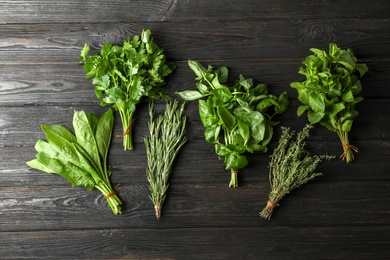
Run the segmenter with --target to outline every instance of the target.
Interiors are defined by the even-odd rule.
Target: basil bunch
[[[97,97],[101,99],[100,106],[113,105],[114,109],[120,112],[121,119],[123,127],[123,144],[125,150],[132,150],[133,148],[131,129],[133,120],[133,115],[141,98],[145,96],[155,99],[162,97],[170,98],[161,87],[165,82],[164,78],[173,72],[174,67],[171,63],[166,62],[164,52],[154,43],[149,29],[144,29],[140,36],[136,35],[132,38],[129,38],[124,41],[123,46],[113,45],[109,42],[103,45],[99,53],[88,56],[90,48],[86,43],[80,55],[80,62],[84,62],[84,69],[87,73],[86,78],[94,77],[92,83],[96,85],[94,90]]]
[[[300,116],[307,110],[308,121],[313,124],[319,123],[332,131],[337,133],[341,141],[344,152],[340,157],[347,162],[354,161],[354,156],[352,150],[358,152],[357,148],[349,143],[348,134],[350,132],[354,118],[359,114],[354,105],[363,100],[363,98],[357,95],[363,90],[359,79],[368,71],[367,65],[358,63],[351,49],[341,50],[335,43],[329,43],[329,52],[314,48],[310,49],[314,54],[307,57],[302,63],[306,66],[299,69],[299,73],[305,76],[306,80],[302,82],[292,82],[290,86],[298,91],[298,98],[303,104],[297,109],[297,115]]]
[[[49,126],[42,124],[41,127],[47,138],[47,142],[41,139],[37,141],[35,148],[37,152],[36,158],[26,163],[29,166],[47,173],[55,173],[65,178],[72,183],[72,187],[83,185],[89,190],[96,188],[101,192],[106,199],[114,214],[120,214],[122,202],[111,187],[110,180],[111,171],[107,167],[107,159],[114,122],[114,118],[112,110],[108,110],[104,115],[99,118],[93,113],[86,114],[84,111],[74,111],[73,123],[74,134],[62,125],[55,125]]]
[[[238,169],[244,168],[248,163],[247,158],[243,155],[246,151],[251,153],[255,151],[267,152],[267,145],[271,140],[273,133],[273,126],[279,123],[272,120],[274,115],[283,113],[289,107],[289,102],[286,91],[278,97],[268,94],[267,84],[259,84],[254,87],[251,79],[246,79],[241,75],[233,86],[227,86],[228,74],[228,70],[225,66],[215,69],[209,65],[207,69],[198,62],[189,60],[188,64],[191,69],[196,75],[196,84],[197,90],[187,90],[180,92],[175,92],[186,100],[198,100],[200,120],[205,128],[204,136],[206,141],[215,145],[215,152],[224,162],[227,170],[231,170],[231,181],[228,187],[238,187],[237,175]],[[272,109],[272,114],[266,113]]]

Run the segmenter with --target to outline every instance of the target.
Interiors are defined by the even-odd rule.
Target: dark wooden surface
[[[64,1],[30,0],[30,1],[0,1],[0,259],[36,258],[75,259],[274,259],[387,259],[390,254],[390,127],[389,118],[390,86],[390,5],[388,0],[372,1],[272,1],[268,0],[216,1],[203,0],[193,1],[116,0],[110,1]],[[87,42],[96,50],[106,42],[120,43],[126,38],[140,33],[143,28],[150,28],[155,40],[177,67],[166,87],[171,94],[178,90],[194,88],[194,76],[186,64],[187,58],[216,66],[227,65],[233,78],[242,73],[258,82],[268,83],[271,92],[277,94],[287,90],[291,99],[290,110],[279,118],[282,125],[300,130],[307,122],[305,117],[297,118],[295,112],[299,104],[290,83],[302,79],[297,72],[310,47],[326,49],[330,41],[344,48],[352,48],[360,61],[366,63],[370,70],[362,80],[364,101],[358,105],[360,116],[355,120],[350,141],[360,149],[355,162],[347,165],[339,160],[322,163],[318,169],[325,174],[288,195],[277,209],[271,221],[262,220],[258,214],[266,202],[269,190],[268,175],[269,155],[255,154],[249,156],[250,165],[239,174],[239,189],[228,189],[229,175],[213,152],[213,147],[205,142],[195,103],[188,103],[185,113],[188,117],[187,134],[189,139],[176,161],[161,220],[156,222],[145,176],[146,156],[142,141],[147,129],[148,112],[146,99],[138,107],[135,133],[135,150],[123,152],[120,139],[114,139],[111,147],[109,161],[113,173],[112,182],[123,184],[117,191],[124,203],[122,215],[114,216],[97,190],[89,192],[82,187],[72,188],[65,179],[27,168],[25,162],[35,157],[34,143],[44,136],[39,127],[41,123],[71,126],[73,111],[83,109],[100,114],[106,110],[99,106],[90,81],[86,80],[82,66],[77,63],[81,47]],[[307,144],[313,153],[340,154],[341,147],[335,134],[316,125]],[[270,147],[275,147],[280,131],[278,127]],[[118,114],[114,130],[116,135],[121,132]],[[163,110],[163,103],[157,103],[157,109]]]

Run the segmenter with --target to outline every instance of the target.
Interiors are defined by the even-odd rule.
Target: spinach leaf
[[[26,163],[31,167],[50,174],[54,173],[59,175],[71,182],[73,187],[83,185],[89,190],[96,188],[102,192],[114,214],[121,214],[121,201],[112,188],[109,178],[110,172],[107,168],[107,155],[111,138],[114,120],[113,112],[109,109],[101,118],[97,118],[93,113],[87,114],[83,111],[74,111],[73,124],[75,134],[63,126],[57,125],[48,126],[43,124],[41,127],[45,134],[48,142],[41,139],[36,142],[35,149],[37,152],[36,158]]]

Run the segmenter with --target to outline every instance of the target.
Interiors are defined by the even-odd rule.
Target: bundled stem
[[[349,143],[348,132],[342,131],[340,127],[339,130],[337,132],[338,135],[342,144],[343,149],[343,153],[340,156],[341,159],[346,161],[348,163],[353,161],[354,160],[354,156],[353,151],[357,153],[358,152],[358,148],[357,147],[352,145]]]
[[[289,128],[282,127],[282,134],[278,146],[274,151],[271,157],[269,176],[271,190],[267,204],[264,209],[259,214],[266,219],[270,219],[276,206],[278,206],[278,202],[287,194],[294,189],[318,176],[323,174],[314,172],[320,162],[324,160],[329,160],[335,157],[334,156],[322,155],[316,155],[312,156],[305,148],[305,144],[304,140],[309,136],[309,131],[312,126],[307,124],[299,134]]]
[[[149,188],[151,193],[149,197],[155,206],[156,218],[159,219],[161,215],[161,209],[166,197],[166,193],[169,185],[169,177],[172,171],[172,164],[182,146],[185,144],[188,139],[185,135],[185,130],[186,118],[183,114],[184,106],[184,102],[179,109],[179,101],[173,101],[168,103],[167,101],[165,113],[156,119],[154,117],[155,111],[153,102],[151,102],[149,108],[150,120],[148,124],[150,135],[144,139],[148,163],[146,171],[147,178],[150,184]]]

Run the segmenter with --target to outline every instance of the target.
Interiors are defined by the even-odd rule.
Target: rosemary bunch
[[[282,127],[282,134],[279,141],[279,145],[275,149],[271,157],[269,178],[271,189],[266,207],[259,214],[266,219],[270,219],[276,206],[278,206],[278,202],[287,194],[294,189],[318,176],[323,174],[314,172],[319,163],[324,160],[329,160],[335,157],[334,156],[322,155],[316,155],[312,156],[305,148],[305,144],[304,140],[309,136],[309,130],[314,126],[307,124],[299,134],[289,128]]]
[[[153,102],[150,103],[149,108],[150,121],[149,121],[148,125],[150,136],[144,138],[148,163],[146,171],[147,178],[150,184],[149,187],[151,193],[150,198],[154,205],[157,219],[160,219],[162,206],[166,197],[166,193],[169,185],[169,177],[171,173],[173,162],[178,152],[188,139],[185,135],[186,116],[183,115],[184,103],[179,108],[179,101],[168,101],[166,104],[166,109],[164,114],[154,118],[155,111]]]

